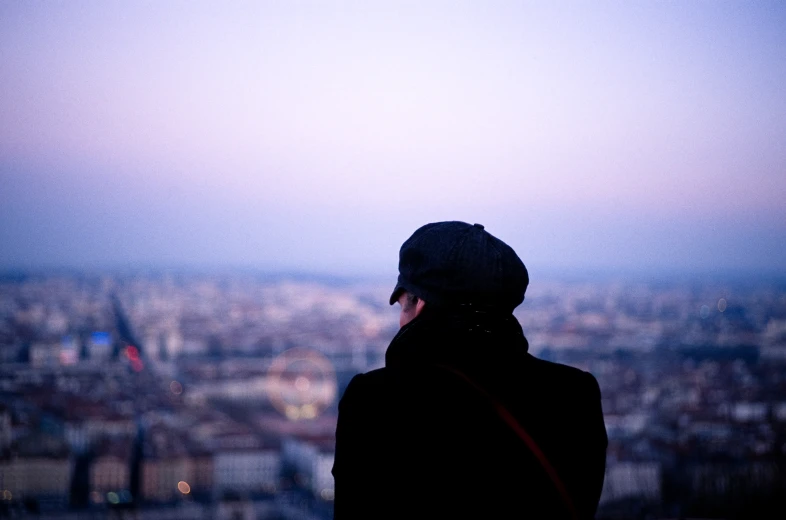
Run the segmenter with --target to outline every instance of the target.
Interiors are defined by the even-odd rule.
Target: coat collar
[[[528,343],[516,318],[510,313],[496,313],[469,306],[450,310],[425,308],[421,314],[400,330],[390,343],[386,353],[386,367],[402,367],[441,364],[472,372],[488,367],[497,367],[501,364],[523,359],[527,356]]]

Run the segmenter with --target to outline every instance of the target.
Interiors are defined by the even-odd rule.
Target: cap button
[[[484,226],[482,224],[476,223],[472,225],[481,230],[485,229],[484,228]]]

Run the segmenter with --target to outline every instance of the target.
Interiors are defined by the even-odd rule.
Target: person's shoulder
[[[585,387],[589,390],[595,391],[598,387],[598,383],[595,377],[591,373],[570,365],[544,360],[531,355],[530,358],[533,373],[538,375],[538,379],[562,385],[567,383],[573,386]]]
[[[559,363],[542,359],[530,354],[529,359],[535,369],[539,371],[543,371],[548,373],[551,375],[558,375],[566,377],[582,377],[582,374],[587,374],[589,373],[576,367],[561,363]]]
[[[399,379],[398,375],[395,370],[387,367],[383,367],[363,373],[356,374],[350,381],[346,391],[356,391],[361,390],[365,392],[372,392],[375,390],[382,390],[387,388],[392,384]]]
[[[396,400],[402,385],[400,378],[396,376],[390,368],[382,368],[354,375],[339,399],[339,411],[345,413],[349,410],[363,410],[366,415],[375,415]]]
[[[390,369],[384,367],[363,373],[359,373],[352,377],[344,393],[344,397],[351,396],[362,393],[367,394],[375,390],[379,390],[385,387],[389,384],[389,380],[391,376]]]

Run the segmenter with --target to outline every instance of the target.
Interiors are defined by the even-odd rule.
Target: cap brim
[[[404,287],[399,283],[398,283],[391,294],[389,301],[389,304],[392,305],[396,303],[400,297],[402,293],[406,291],[405,287]]]

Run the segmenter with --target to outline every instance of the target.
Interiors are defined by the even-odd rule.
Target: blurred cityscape
[[[338,398],[354,374],[383,366],[386,347],[398,329],[398,310],[386,303],[394,280],[383,283],[250,274],[149,273],[63,273],[6,275],[0,279],[0,517],[200,519],[332,519],[333,481],[331,473]],[[609,442],[606,478],[598,518],[786,518],[786,284],[770,280],[637,282],[603,279],[534,281],[516,314],[536,356],[577,366],[594,374],[600,383]]]

